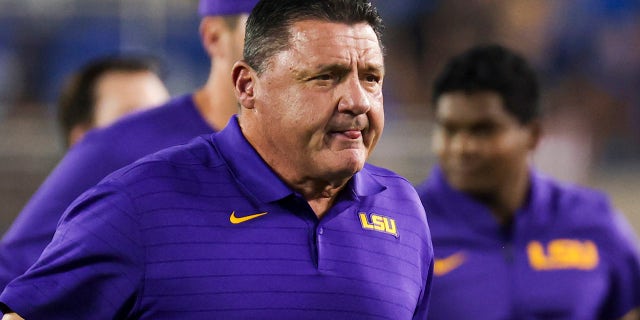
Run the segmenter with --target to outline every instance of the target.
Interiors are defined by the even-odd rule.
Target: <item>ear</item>
[[[224,22],[220,17],[212,16],[206,16],[200,21],[199,31],[202,44],[209,57],[214,57],[220,55],[219,48],[219,44],[221,35],[223,31],[224,26]]]
[[[235,89],[236,97],[242,108],[252,109],[254,108],[255,98],[255,88],[257,77],[256,73],[245,61],[240,60],[235,63],[232,70],[232,77]]]
[[[530,134],[529,141],[529,149],[532,150],[536,149],[542,138],[543,133],[542,124],[540,120],[534,120],[526,126],[530,127],[529,128],[529,136]]]

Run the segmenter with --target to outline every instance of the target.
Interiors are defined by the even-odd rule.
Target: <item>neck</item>
[[[307,181],[293,184],[293,188],[302,194],[318,218],[320,220],[333,205],[341,190],[346,186],[347,181],[334,185],[325,182]]]
[[[198,90],[194,93],[194,102],[200,114],[209,125],[214,129],[218,131],[224,128],[232,115],[237,114],[238,106],[236,98],[232,90],[231,84],[227,76],[224,82],[221,77],[212,72],[210,77],[203,87]]]
[[[523,173],[511,180],[506,184],[502,185],[498,191],[492,194],[478,195],[474,195],[474,198],[485,204],[490,208],[492,213],[499,223],[503,225],[509,224],[513,219],[518,209],[519,209],[523,206],[530,188],[530,179],[528,171],[524,171]]]

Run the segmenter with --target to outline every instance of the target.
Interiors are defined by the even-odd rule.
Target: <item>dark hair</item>
[[[362,22],[368,23],[376,34],[381,48],[383,48],[381,38],[384,27],[381,19],[375,7],[367,0],[261,0],[254,8],[248,19],[246,29],[244,49],[244,60],[259,73],[263,72],[269,59],[277,53],[289,47],[290,27],[296,22],[306,20],[317,20],[349,24],[350,25]]]
[[[502,98],[506,111],[516,117],[520,123],[525,124],[538,117],[540,113],[539,100],[539,87],[536,74],[524,58],[512,51],[500,45],[491,44],[476,46],[459,55],[452,58],[445,67],[434,83],[432,97],[432,104],[437,108],[437,101],[441,95],[455,91],[463,91],[467,93],[473,93],[481,91],[492,91],[498,93]]]
[[[70,133],[74,127],[81,124],[85,124],[89,126],[93,125],[94,119],[94,108],[96,101],[96,86],[100,79],[106,74],[112,72],[143,72],[148,71],[160,75],[161,72],[159,62],[155,59],[151,57],[135,56],[126,57],[114,56],[110,56],[90,61],[70,76],[66,82],[60,94],[58,101],[58,118],[65,142],[68,146],[68,138]]]

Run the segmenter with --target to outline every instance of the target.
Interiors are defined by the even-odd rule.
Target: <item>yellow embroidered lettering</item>
[[[374,230],[379,231],[384,231],[385,229],[385,227],[383,217],[373,214],[372,213],[371,218],[372,223],[374,226]]]
[[[530,264],[533,269],[539,271],[565,269],[591,270],[598,266],[599,259],[597,246],[593,242],[588,240],[584,241],[569,239],[557,239],[550,241],[547,245],[546,250],[540,242],[532,241],[528,244],[527,249]]]
[[[385,231],[397,237],[398,236],[397,231],[396,223],[394,219],[391,219],[385,218],[384,223],[385,221]]]
[[[396,237],[399,237],[396,222],[394,219],[373,213],[368,217],[366,213],[360,212],[358,215],[362,228],[366,230],[372,230],[376,231],[390,234]]]
[[[370,230],[373,229],[373,226],[370,224],[369,223],[366,216],[366,213],[359,213],[359,215],[362,227],[364,229]]]
[[[547,259],[545,255],[543,245],[536,241],[532,241],[528,244],[527,248],[530,264],[534,270],[544,270],[547,265]]]

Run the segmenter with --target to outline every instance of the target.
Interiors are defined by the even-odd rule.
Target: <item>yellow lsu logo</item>
[[[361,224],[362,228],[366,230],[372,230],[387,233],[392,235],[398,237],[397,227],[394,219],[373,213],[372,212],[368,218],[365,212],[360,212],[359,217]]]
[[[566,269],[592,270],[598,265],[599,257],[597,246],[591,241],[587,240],[583,241],[570,239],[557,239],[549,242],[545,248],[539,241],[532,241],[528,244],[527,249],[530,265],[535,270],[542,271]]]

